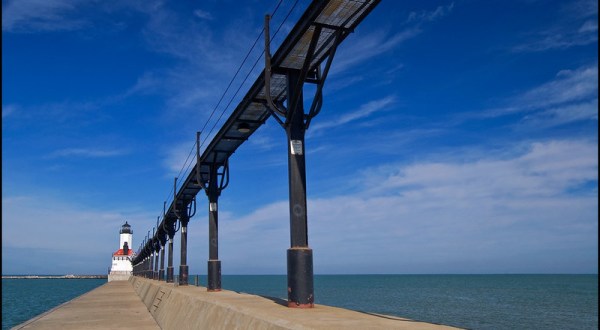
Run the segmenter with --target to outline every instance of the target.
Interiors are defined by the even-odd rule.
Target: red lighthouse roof
[[[123,249],[120,249],[114,253],[113,256],[125,256]],[[133,254],[133,250],[131,249],[130,248],[127,255],[130,256]]]

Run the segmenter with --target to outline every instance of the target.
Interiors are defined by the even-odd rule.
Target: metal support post
[[[169,247],[168,256],[167,276],[166,281],[167,283],[171,283],[174,281],[174,277],[173,256],[173,239],[174,233],[169,233],[168,246]]]
[[[165,253],[165,248],[164,244],[161,244],[160,253],[160,267],[158,275],[158,280],[161,281],[165,280],[165,271],[164,267]]]
[[[291,248],[287,250],[288,301],[288,307],[309,308],[314,307],[313,266],[312,250],[308,245],[306,186],[305,155],[305,148],[304,144],[305,130],[302,88],[297,85],[303,83],[300,79],[300,72],[296,70],[290,70],[287,75],[288,115],[286,129],[288,144],[289,198]]]
[[[229,181],[229,170],[227,159],[224,164],[219,165],[214,160],[210,165],[208,182],[204,181],[200,174],[200,132],[197,132],[196,139],[196,177],[197,183],[202,186],[206,193],[209,201],[209,259],[207,263],[208,272],[207,273],[207,291],[213,292],[217,291],[221,291],[221,263],[218,257],[218,198],[222,190],[225,189]],[[221,165],[223,168],[223,172],[219,174],[218,170]]]
[[[209,245],[208,276],[207,291],[221,291],[221,262],[218,256],[218,199],[220,192],[218,181],[217,166],[213,165],[211,168],[207,192],[209,201]]]
[[[188,285],[188,276],[187,253],[187,227],[189,220],[188,216],[185,212],[180,216],[181,228],[181,255],[180,260],[179,281],[179,285]]]
[[[158,280],[158,271],[159,255],[159,251],[154,251],[155,258],[154,267],[153,279],[156,280]]]
[[[149,259],[146,255],[144,262],[144,276],[145,278],[149,278]]]
[[[154,260],[154,256],[153,252],[150,252],[148,256],[148,278],[151,279],[153,278]]]

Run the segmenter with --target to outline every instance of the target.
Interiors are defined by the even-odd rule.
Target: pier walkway
[[[142,278],[133,277],[128,281],[113,281],[99,287],[54,309],[13,328],[14,329],[136,329],[140,330],[155,329],[339,329],[456,329],[451,327],[391,316],[372,314],[316,304],[312,309],[289,309],[286,300],[253,295],[224,290],[220,292],[207,292],[206,287],[190,286],[180,286]]]

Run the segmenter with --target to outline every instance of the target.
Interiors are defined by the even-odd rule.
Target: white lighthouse
[[[132,236],[133,232],[130,225],[127,222],[121,227],[120,232],[119,248],[112,256],[112,265],[108,277],[108,281],[128,280],[132,273],[133,269],[131,262],[134,256],[133,250],[131,249],[132,243]]]

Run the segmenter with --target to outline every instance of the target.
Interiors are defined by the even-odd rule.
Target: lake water
[[[340,307],[367,312],[387,314],[418,320],[472,329],[598,329],[598,275],[314,275],[315,303]],[[105,283],[106,279],[2,279],[2,329],[8,329]],[[285,275],[223,275],[222,284],[224,289],[286,299],[287,280]],[[206,285],[206,276],[199,275],[200,285]],[[194,284],[196,276],[190,276],[190,284]]]

